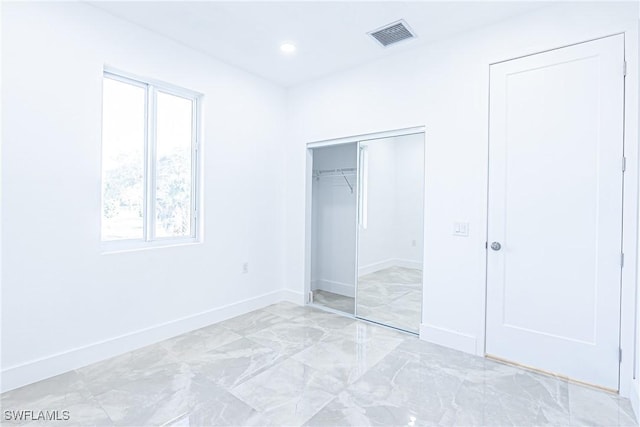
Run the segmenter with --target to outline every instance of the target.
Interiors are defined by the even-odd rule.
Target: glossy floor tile
[[[357,317],[413,333],[418,333],[420,324],[422,304],[422,270],[403,267],[394,266],[358,277],[357,291],[357,298],[346,296],[323,290],[314,290],[314,304],[349,314],[355,313]]]
[[[422,302],[422,270],[394,266],[368,274],[359,277],[357,286],[356,313],[358,317],[418,334],[420,325]]]
[[[355,298],[322,290],[315,290],[313,293],[313,298],[314,304],[316,304],[346,313],[352,315],[354,314],[355,306]]]
[[[464,426],[524,426],[545,425],[568,426],[637,426],[628,400],[618,396],[424,342],[411,335],[354,319],[288,303],[279,303],[271,306],[74,371],[2,394],[0,400],[2,411],[69,411],[69,421],[2,421],[3,425],[58,426],[264,426],[303,425],[316,426],[419,425]]]

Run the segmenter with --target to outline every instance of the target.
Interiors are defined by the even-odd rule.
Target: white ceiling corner
[[[264,1],[245,2],[195,1],[98,1],[90,4],[225,62],[287,87],[311,80],[401,51],[415,48],[431,42],[494,23],[545,6],[543,2],[536,1],[504,2],[476,1],[407,2],[399,1],[376,2],[354,1],[321,2],[317,1],[278,2]],[[417,38],[384,49],[366,33],[403,18],[417,34]],[[298,48],[294,55],[282,55],[278,46],[286,40],[295,43]]]

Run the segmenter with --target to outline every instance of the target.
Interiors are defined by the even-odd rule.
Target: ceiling
[[[403,2],[399,1],[375,2],[350,1],[336,2],[316,2],[302,1],[294,2],[140,1],[101,1],[90,4],[230,64],[287,87],[317,78],[398,52],[410,49],[540,8],[547,4],[536,1],[486,2],[482,1]],[[365,33],[403,18],[419,37],[384,49]],[[284,41],[293,42],[298,48],[294,54],[286,55],[280,52],[279,47]]]

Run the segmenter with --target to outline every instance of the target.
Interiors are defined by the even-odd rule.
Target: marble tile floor
[[[422,270],[395,266],[359,277],[357,289],[357,316],[366,319],[418,334],[421,317],[422,301]]]
[[[353,298],[323,290],[314,290],[314,303],[326,307],[349,314],[354,315],[354,307],[357,302],[356,316],[358,317],[413,333],[418,333],[421,315],[422,301],[422,270],[394,266],[359,277],[357,288],[357,301]]]
[[[203,426],[216,425],[239,426],[365,426],[370,425],[437,426],[530,426],[537,425],[578,426],[637,426],[629,401],[618,396],[424,342],[411,335],[336,314],[283,302],[110,359],[2,394],[0,398],[3,425],[56,426]],[[5,410],[69,410],[69,421],[41,422],[18,422],[5,420]]]
[[[314,303],[319,305],[337,310],[347,314],[354,315],[355,298],[346,296],[323,290],[315,290],[313,293],[313,297]]]

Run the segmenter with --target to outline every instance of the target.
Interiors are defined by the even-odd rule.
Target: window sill
[[[172,239],[148,241],[132,240],[111,241],[101,242],[101,254],[106,255],[141,251],[166,248],[197,245],[203,242],[197,238],[185,238],[183,239]]]

